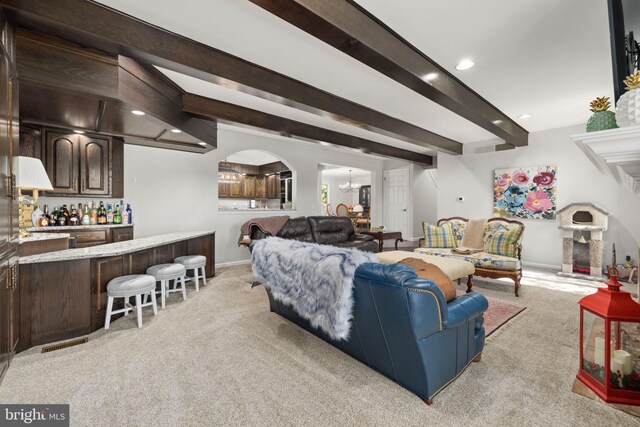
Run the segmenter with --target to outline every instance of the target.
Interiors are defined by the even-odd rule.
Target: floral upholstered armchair
[[[484,231],[482,251],[468,254],[455,254],[454,249],[460,246],[468,220],[467,218],[457,217],[439,219],[436,226],[423,223],[425,237],[420,239],[418,247],[415,252],[431,255],[461,259],[471,263],[475,266],[475,275],[490,278],[509,278],[513,280],[515,285],[515,295],[519,296],[520,281],[522,277],[521,245],[525,227],[522,222],[500,218],[491,218],[487,220]]]

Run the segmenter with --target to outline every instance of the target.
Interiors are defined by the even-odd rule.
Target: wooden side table
[[[371,235],[374,239],[378,240],[379,244],[379,252],[383,252],[383,244],[384,240],[391,240],[395,239],[395,250],[398,250],[398,242],[403,242],[402,234],[398,231],[390,231],[372,230],[367,231],[362,231],[361,234]]]

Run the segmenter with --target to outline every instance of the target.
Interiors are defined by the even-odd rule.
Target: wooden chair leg
[[[430,399],[424,399],[425,404],[430,405],[428,406],[432,405],[433,401]]]
[[[473,275],[469,275],[468,278],[467,285],[467,289],[466,293],[468,293],[472,292],[473,283],[472,278],[473,280]]]
[[[520,280],[520,276],[518,276],[514,279],[515,285],[515,296],[518,297],[519,297]]]
[[[476,363],[481,361],[482,354],[481,353],[477,355],[473,360],[473,362],[477,362]]]

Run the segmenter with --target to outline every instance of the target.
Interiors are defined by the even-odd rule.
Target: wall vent
[[[474,152],[476,154],[480,154],[484,153],[495,152],[495,146],[493,145],[488,145],[490,146],[475,147]]]

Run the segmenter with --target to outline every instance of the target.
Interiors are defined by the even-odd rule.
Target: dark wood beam
[[[0,0],[0,4],[10,20],[24,27],[35,29],[116,55],[124,55],[145,63],[153,64],[191,76],[226,86],[297,108],[421,146],[453,154],[462,154],[462,144],[414,125],[345,99],[216,49],[175,34],[95,3],[81,0]]]
[[[288,22],[431,100],[494,134],[514,146],[526,146],[528,142],[528,132],[493,105],[421,52],[371,14],[351,0],[249,0],[252,2]],[[432,80],[425,81],[424,76],[434,73],[438,76]]]
[[[393,147],[361,138],[333,131],[240,106],[192,94],[184,94],[183,99],[183,110],[196,116],[209,119],[214,119],[221,123],[226,123],[264,130],[287,137],[294,137],[308,141],[329,143],[335,145],[351,148],[360,152],[401,159],[429,166],[434,166],[434,160],[431,156]]]

